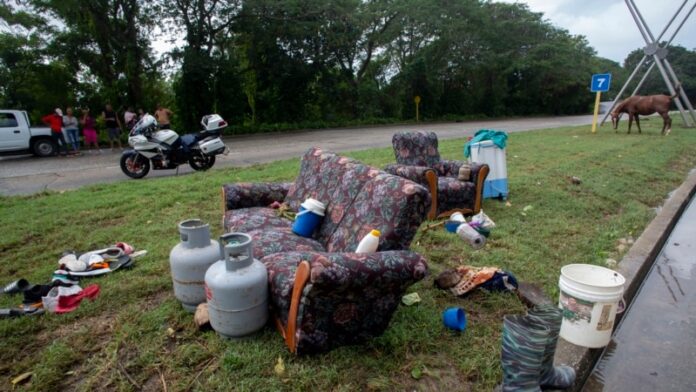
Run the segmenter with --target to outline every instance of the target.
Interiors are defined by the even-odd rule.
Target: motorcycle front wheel
[[[142,178],[147,175],[150,169],[150,164],[149,159],[142,155],[135,152],[129,154],[127,153],[122,155],[120,162],[120,166],[124,174],[132,178],[137,179]]]
[[[200,152],[195,152],[193,156],[189,159],[189,163],[192,168],[197,171],[205,171],[211,168],[214,164],[216,159],[215,156],[210,156],[203,154]]]

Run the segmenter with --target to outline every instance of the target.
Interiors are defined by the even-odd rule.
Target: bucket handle
[[[626,309],[626,302],[623,296],[622,296],[617,305],[617,310],[616,314],[622,314]]]

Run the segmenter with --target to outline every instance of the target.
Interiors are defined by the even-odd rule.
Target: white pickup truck
[[[55,153],[57,147],[51,136],[51,130],[47,127],[31,127],[28,115],[25,111],[0,109],[0,155],[15,154],[32,153],[38,156],[49,156]]]

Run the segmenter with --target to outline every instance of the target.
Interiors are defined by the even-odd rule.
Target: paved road
[[[436,131],[440,139],[458,138],[473,135],[479,128],[497,129],[513,132],[556,127],[590,124],[593,116],[581,116],[547,117],[468,122],[330,129],[276,134],[267,134],[229,137],[224,139],[231,152],[226,156],[218,156],[215,168],[235,166],[244,166],[300,156],[308,147],[317,146],[333,151],[340,152],[390,146],[392,134],[398,131],[422,129]],[[120,153],[115,153],[105,150],[103,154],[65,158],[61,157],[37,158],[31,156],[13,157],[0,157],[0,194],[7,195],[33,194],[45,190],[60,190],[71,189],[90,184],[115,182],[129,179],[119,169]],[[175,170],[151,171],[147,178],[175,175]],[[187,165],[180,167],[179,174],[188,173],[193,170]]]

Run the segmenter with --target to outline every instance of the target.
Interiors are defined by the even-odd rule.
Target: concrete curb
[[[627,306],[632,302],[643,280],[663,246],[674,226],[696,191],[696,168],[688,174],[683,184],[671,194],[655,217],[620,262],[617,269],[626,279],[624,298]],[[568,390],[579,391],[592,370],[603,349],[590,349],[574,345],[561,338],[557,347],[555,359],[555,364],[566,364],[576,369],[577,374],[576,383]],[[618,325],[621,315],[618,315],[614,325]]]

